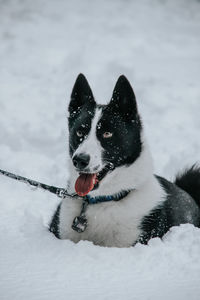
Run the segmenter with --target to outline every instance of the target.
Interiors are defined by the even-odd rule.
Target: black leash
[[[58,197],[63,198],[67,196],[72,197],[81,197],[76,194],[77,193],[69,194],[66,189],[48,185],[22,176],[0,169],[0,174],[16,180],[19,181],[23,182],[27,184],[35,187],[38,188],[49,191],[49,192],[53,193],[58,196]],[[99,173],[98,177],[98,181],[100,181],[105,177],[108,172],[114,169],[114,167],[112,163],[108,163]]]
[[[4,175],[8,177],[16,180],[19,181],[23,182],[27,184],[41,189],[46,190],[56,195],[61,198],[64,198],[65,196],[76,197],[77,195],[76,193],[72,194],[69,194],[66,189],[53,186],[48,185],[34,180],[23,177],[19,175],[14,174],[10,172],[6,171],[0,169],[0,174]]]
[[[87,219],[85,213],[89,204],[94,204],[102,202],[113,201],[118,201],[126,196],[127,196],[130,191],[125,191],[113,196],[105,196],[95,197],[95,198],[87,196],[83,197],[83,201],[81,211],[79,216],[75,217],[72,224],[72,229],[79,233],[81,233],[85,231],[87,227],[88,224]],[[70,197],[75,198],[73,197],[81,198],[76,193],[72,194],[69,194],[66,189],[48,185],[16,174],[0,169],[0,174],[16,180],[41,189],[46,190],[56,195],[61,198],[63,198],[67,196]],[[99,183],[104,177],[105,177],[108,172],[114,170],[114,166],[112,163],[108,163],[99,173],[97,177]],[[95,187],[93,188],[98,188],[98,182]]]

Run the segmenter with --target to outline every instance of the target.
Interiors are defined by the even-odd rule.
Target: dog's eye
[[[111,138],[113,134],[112,132],[104,132],[103,134],[103,138],[107,138],[105,139],[110,138]]]
[[[81,130],[77,130],[76,133],[78,137],[83,137],[83,132]]]

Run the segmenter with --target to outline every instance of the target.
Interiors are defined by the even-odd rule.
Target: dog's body
[[[147,243],[151,237],[161,237],[168,231],[170,227],[184,223],[191,223],[196,226],[200,226],[200,169],[191,167],[182,177],[178,178],[176,184],[171,183],[164,179],[153,175],[152,159],[145,139],[142,124],[138,112],[134,93],[127,79],[123,75],[119,78],[115,87],[112,98],[109,104],[104,106],[97,105],[87,81],[83,75],[79,75],[74,87],[69,108],[69,136],[70,168],[70,178],[67,189],[72,194],[76,191],[80,197],[88,195],[94,199],[102,199],[98,203],[88,205],[84,215],[88,222],[86,230],[80,233],[72,229],[72,224],[75,217],[80,215],[83,199],[79,197],[75,198],[65,197],[57,209],[49,229],[58,237],[62,239],[69,239],[75,242],[82,240],[88,240],[98,245],[122,247],[133,246],[136,242]],[[100,181],[100,175],[108,164],[112,164],[113,169],[106,173],[105,177]],[[114,198],[109,202],[110,196]]]

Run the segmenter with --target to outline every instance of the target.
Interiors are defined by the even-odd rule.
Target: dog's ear
[[[76,112],[87,102],[94,102],[94,98],[90,87],[87,80],[83,74],[79,74],[75,82],[72,92],[71,96],[71,100],[69,104],[69,113],[71,114]]]
[[[112,98],[110,103],[109,106],[113,107],[115,112],[117,110],[121,115],[127,119],[134,119],[137,113],[137,107],[136,98],[133,90],[129,82],[125,76],[121,75],[118,79],[114,89],[113,92]]]

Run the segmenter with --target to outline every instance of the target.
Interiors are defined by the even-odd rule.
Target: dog
[[[170,182],[164,178],[154,175],[151,154],[144,133],[143,125],[138,111],[136,99],[133,89],[125,76],[121,75],[116,83],[111,100],[108,105],[99,105],[95,102],[93,94],[85,76],[81,73],[77,78],[72,92],[68,110],[69,114],[68,118],[69,136],[70,177],[67,187],[68,193],[77,197],[66,196],[59,205],[51,221],[50,229],[59,239],[68,239],[76,243],[82,240],[90,241],[97,245],[109,247],[129,247],[138,243],[147,244],[150,239],[156,237],[161,237],[173,226],[177,226],[184,223],[191,223],[200,228],[200,168],[194,165],[176,178],[174,183]]]

